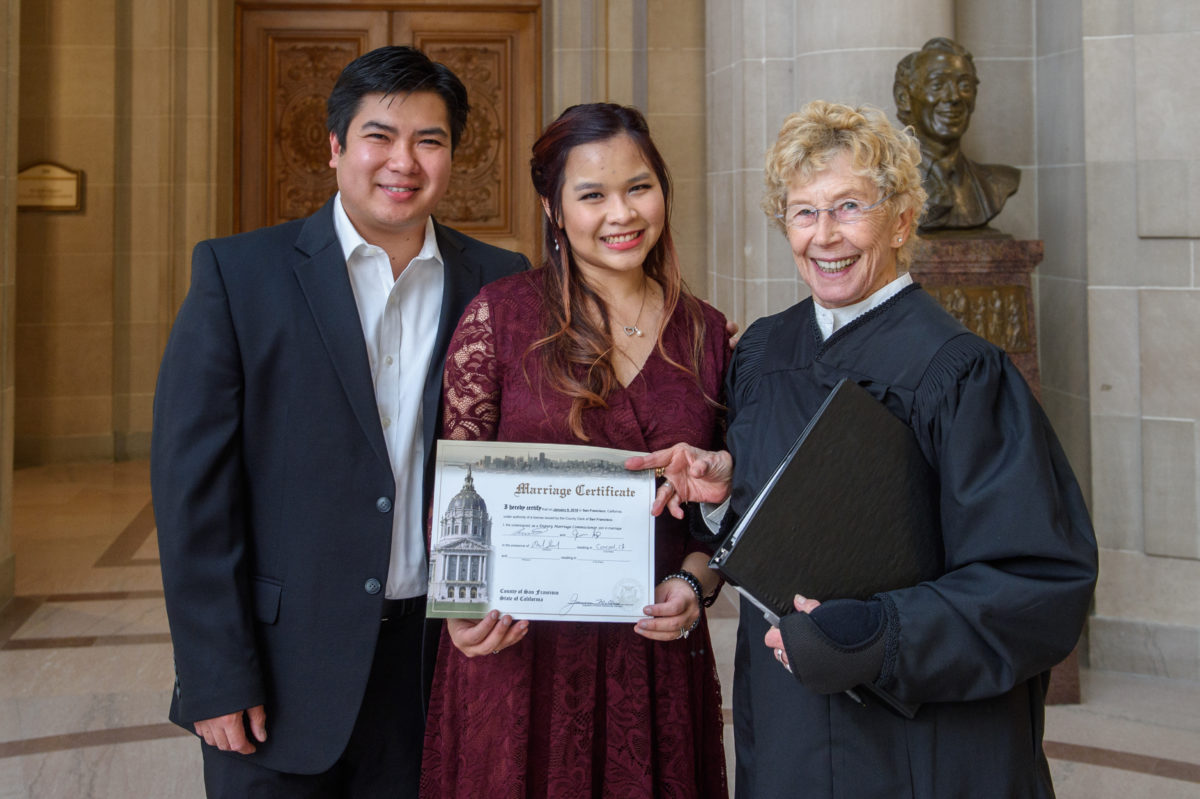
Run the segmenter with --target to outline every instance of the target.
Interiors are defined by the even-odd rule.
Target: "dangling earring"
[[[554,244],[554,248],[556,252],[560,249],[557,239],[555,239]]]

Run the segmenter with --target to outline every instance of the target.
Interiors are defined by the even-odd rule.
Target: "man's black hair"
[[[327,128],[335,134],[340,147],[344,149],[350,122],[358,111],[362,99],[366,94],[400,95],[418,91],[433,92],[442,98],[448,110],[452,150],[456,148],[465,127],[469,108],[466,88],[455,74],[444,65],[431,60],[422,51],[406,46],[385,46],[368,52],[352,61],[342,72],[327,101]]]

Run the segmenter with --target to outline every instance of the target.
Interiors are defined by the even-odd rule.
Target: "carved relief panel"
[[[1039,241],[1016,241],[1009,239],[924,239],[917,242],[910,271],[913,277],[961,323],[971,331],[1004,350],[1022,373],[1036,395],[1040,395],[1040,376],[1038,364],[1036,320],[1033,307],[1030,274],[1043,257],[1043,243]]]
[[[976,334],[1010,353],[1028,352],[1032,347],[1027,309],[1027,289],[1021,286],[1009,285],[962,285],[958,286],[932,286],[926,288],[958,321]]]
[[[506,42],[501,41],[479,46],[457,46],[451,42],[419,44],[432,58],[450,67],[467,86],[471,104],[467,127],[454,159],[452,185],[438,209],[439,216],[454,221],[461,227],[509,232],[508,206],[500,200],[509,194],[509,154],[504,147],[504,131],[512,128],[508,123],[510,112],[505,86],[508,82]]]

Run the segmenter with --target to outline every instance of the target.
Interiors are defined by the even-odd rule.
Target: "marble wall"
[[[16,174],[18,169],[16,120],[19,102],[20,0],[3,0],[0,4],[0,18],[5,24],[0,27],[0,608],[14,595],[15,566],[12,529],[12,463],[15,389],[14,384],[14,322],[16,255]]]
[[[1091,500],[1088,363],[1086,210],[1083,100],[1084,86],[1081,29],[1081,0],[1040,1],[1031,4],[1033,30],[1028,32],[1034,58],[1031,63],[1033,86],[1029,125],[1033,135],[1029,175],[1030,236],[1045,240],[1045,257],[1035,274],[1042,384],[1042,402],[1077,473],[1086,497]]]
[[[18,156],[21,166],[49,160],[84,173],[82,209],[74,212],[20,211],[17,232],[15,459],[18,465],[52,459],[112,457],[113,442],[114,376],[114,223],[115,139],[117,116],[116,50],[117,21],[115,0],[54,0],[42,3],[23,2],[21,20],[21,66]]]
[[[190,248],[197,240],[231,228],[232,3],[177,0],[154,4],[123,0],[47,0],[22,4],[19,163],[54,161],[85,172],[83,209],[77,212],[21,212],[17,225],[15,460],[20,465],[81,459],[143,457],[148,451],[152,398],[158,362],[173,312],[185,292]]]
[[[1196,348],[1200,338],[1200,288],[1197,277],[1197,238],[1200,234],[1200,152],[1194,130],[1200,118],[1200,85],[1193,79],[1200,67],[1200,7],[1189,0],[1093,0],[1083,3],[1081,26],[1084,86],[1087,277],[1091,451],[1093,468],[1093,515],[1103,551],[1101,580],[1090,630],[1093,666],[1200,680],[1200,522],[1197,473],[1200,378]]]

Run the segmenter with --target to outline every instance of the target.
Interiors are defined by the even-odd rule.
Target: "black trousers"
[[[225,753],[202,743],[206,794],[213,799],[417,799],[424,731],[421,659],[424,610],[403,616],[394,616],[382,622],[375,655],[365,694],[348,745],[334,766],[324,773],[313,775],[291,774],[267,769],[238,754]],[[267,730],[271,735],[271,715],[268,707]]]

